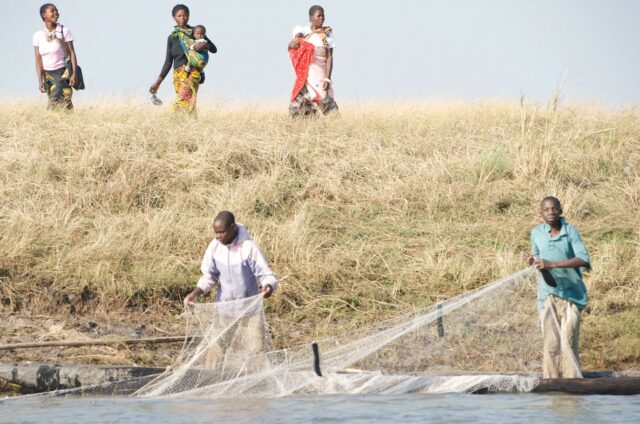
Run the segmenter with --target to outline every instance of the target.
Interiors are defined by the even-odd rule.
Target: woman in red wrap
[[[325,114],[338,109],[334,97],[331,78],[333,67],[333,50],[335,46],[331,28],[323,26],[325,18],[322,6],[313,5],[309,10],[309,17],[310,25],[304,26],[297,26],[293,29],[292,38],[288,45],[289,53],[296,75],[296,79],[292,93],[289,113],[290,117],[313,115],[319,112]]]

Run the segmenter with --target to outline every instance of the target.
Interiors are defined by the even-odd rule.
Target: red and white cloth
[[[292,92],[291,101],[293,101],[305,85],[312,101],[319,104],[327,95],[332,98],[334,97],[333,88],[331,83],[328,91],[324,89],[325,82],[329,81],[328,77],[327,60],[327,50],[335,48],[335,42],[330,30],[313,32],[309,26],[296,26],[292,32],[293,38],[299,37],[301,33],[304,41],[300,41],[298,49],[289,49],[290,58],[296,74],[296,80]]]

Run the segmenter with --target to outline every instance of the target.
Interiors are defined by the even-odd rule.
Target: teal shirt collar
[[[557,237],[560,237],[564,235],[567,235],[566,223],[565,219],[561,217],[560,219],[561,227],[560,233],[559,233]],[[544,224],[543,222],[543,228],[545,232],[550,234],[551,230],[551,226],[545,222]]]

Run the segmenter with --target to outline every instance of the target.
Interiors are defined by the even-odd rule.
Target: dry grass
[[[640,218],[640,109],[633,108],[614,110],[585,105],[568,107],[487,102],[467,104],[343,106],[342,114],[328,119],[289,121],[285,111],[256,106],[232,107],[202,106],[198,120],[182,121],[165,110],[144,105],[102,105],[80,108],[72,115],[46,113],[41,103],[0,104],[0,298],[6,315],[12,311],[66,314],[141,314],[164,316],[180,313],[181,297],[193,287],[203,251],[211,237],[210,218],[220,209],[232,209],[256,238],[283,281],[281,291],[267,305],[277,345],[283,346],[342,330],[459,294],[521,268],[520,252],[527,248],[529,231],[536,223],[537,201],[547,194],[557,195],[564,203],[567,218],[579,228],[592,255],[594,270],[587,279],[591,301],[583,326],[582,356],[585,368],[637,367],[640,363]]]

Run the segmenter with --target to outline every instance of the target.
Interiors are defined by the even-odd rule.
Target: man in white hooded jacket
[[[237,366],[237,362],[228,363],[230,359],[245,358],[255,358],[256,354],[267,352],[273,349],[272,342],[267,330],[262,311],[254,314],[254,307],[244,310],[245,305],[234,301],[255,296],[262,292],[262,296],[266,298],[272,295],[277,287],[278,281],[277,277],[270,269],[262,252],[249,235],[245,227],[235,223],[235,218],[230,211],[222,211],[215,217],[213,225],[215,237],[206,250],[201,266],[202,275],[195,288],[184,300],[185,307],[195,304],[199,296],[208,293],[217,286],[216,302],[232,302],[219,309],[213,324],[218,335],[213,338],[214,342],[207,350],[205,366],[211,369],[230,369]],[[254,360],[244,366],[260,367],[268,366],[267,362]]]
[[[265,298],[271,296],[277,288],[278,281],[277,277],[270,269],[264,255],[256,244],[251,238],[243,225],[235,223],[235,216],[230,211],[222,211],[214,219],[213,226],[215,237],[206,250],[201,266],[202,276],[197,283],[196,287],[184,300],[185,305],[194,304],[200,295],[209,293],[214,287],[218,286],[216,301],[229,301],[254,296],[261,292]]]

